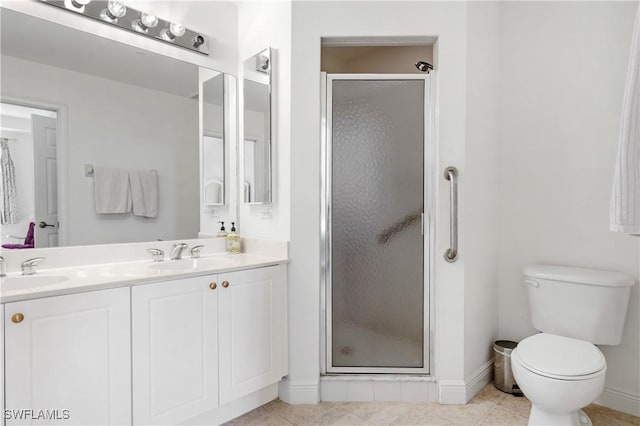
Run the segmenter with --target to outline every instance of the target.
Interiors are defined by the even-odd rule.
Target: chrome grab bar
[[[450,181],[450,248],[446,250],[444,257],[447,262],[452,263],[458,259],[458,193],[457,186],[458,170],[454,167],[450,166],[445,169],[444,176],[446,180]]]

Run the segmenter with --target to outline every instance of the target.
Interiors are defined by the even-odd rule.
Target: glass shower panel
[[[331,355],[333,367],[359,367],[424,368],[424,316],[423,241],[421,221],[424,193],[424,80],[349,80],[332,80],[331,182]]]

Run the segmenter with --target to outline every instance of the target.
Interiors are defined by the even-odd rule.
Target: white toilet
[[[552,265],[531,265],[524,268],[525,277],[533,327],[542,332],[521,341],[511,355],[511,363],[514,376],[520,388],[532,404],[528,425],[591,425],[591,421],[581,409],[598,398],[602,392],[605,380],[606,362],[602,353],[595,345],[618,345],[621,341],[631,288],[635,278],[622,273]]]

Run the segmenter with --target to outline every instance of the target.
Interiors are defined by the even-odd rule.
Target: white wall
[[[289,399],[296,402],[312,402],[318,399],[320,327],[320,258],[319,254],[320,200],[320,45],[322,36],[342,37],[365,36],[437,36],[438,40],[434,53],[438,73],[434,74],[437,89],[436,100],[439,116],[439,151],[434,177],[438,183],[437,217],[446,218],[448,209],[448,191],[445,180],[440,178],[442,169],[451,164],[456,165],[464,173],[465,132],[463,124],[465,120],[466,43],[466,4],[433,2],[293,2],[291,83],[293,88],[291,110],[291,233],[289,274],[290,362]],[[464,257],[457,263],[448,265],[441,256],[448,244],[448,221],[444,219],[437,222],[435,262],[437,310],[436,314],[435,371],[437,376],[453,386],[464,380]],[[440,394],[440,399],[452,402],[465,396]],[[461,251],[465,249],[465,221],[461,225]],[[461,180],[461,208],[464,209],[465,182]]]
[[[500,275],[500,338],[519,340],[536,332],[531,326],[521,267],[530,263],[566,264],[626,272],[638,278],[640,274],[640,238],[608,232],[608,207],[617,145],[620,116],[633,23],[637,2],[537,2],[533,3],[507,2],[502,4],[501,49],[501,100],[500,210],[501,234],[498,260]],[[633,290],[622,345],[615,347],[602,347],[608,365],[604,403],[640,414],[640,345],[639,294],[637,283]],[[621,391],[617,398],[609,390]]]
[[[3,56],[2,65],[2,95],[11,98],[64,106],[67,142],[68,216],[67,245],[76,245],[185,238],[195,238],[199,226],[198,209],[198,170],[194,165],[198,164],[198,108],[195,100],[129,85],[93,76]],[[106,167],[143,169],[157,169],[159,177],[159,215],[153,219],[136,217],[131,214],[113,215],[96,215],[93,202],[93,179],[84,176],[84,164]]]
[[[280,240],[289,240],[290,231],[291,137],[290,121],[292,80],[291,71],[291,1],[274,1],[244,2],[238,4],[238,68],[241,72],[243,62],[268,46],[273,47],[272,68],[272,91],[273,95],[272,114],[272,133],[273,205],[250,205],[243,203],[242,194],[239,199],[239,233],[244,237]],[[244,140],[242,125],[240,127],[239,141]],[[240,84],[239,104],[242,105],[242,85]],[[240,124],[242,121],[242,107],[239,113]],[[243,77],[239,74],[240,83]],[[239,171],[242,173],[242,164]]]
[[[493,357],[492,342],[496,339],[498,331],[498,264],[499,216],[497,212],[499,205],[499,149],[500,123],[499,119],[500,65],[500,4],[496,2],[472,2],[468,4],[467,23],[467,93],[466,152],[466,172],[461,178],[466,182],[466,207],[463,212],[466,229],[466,246],[463,253],[465,265],[465,346],[464,351],[465,381],[470,386],[468,398],[482,386],[489,377],[483,377],[480,383],[472,384],[479,369],[486,365]]]

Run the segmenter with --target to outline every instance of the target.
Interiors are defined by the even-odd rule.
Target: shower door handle
[[[446,250],[444,257],[447,262],[452,263],[458,259],[458,199],[457,184],[458,172],[456,168],[451,166],[445,169],[444,176],[446,180],[450,181],[450,248]]]

